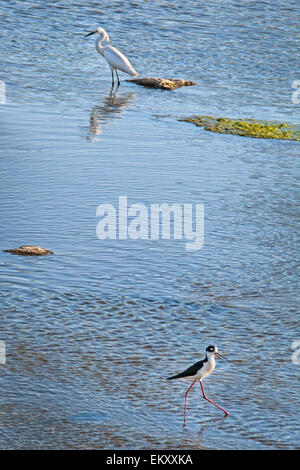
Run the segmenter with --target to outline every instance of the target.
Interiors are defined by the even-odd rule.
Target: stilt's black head
[[[223,356],[222,355],[218,353],[218,349],[217,346],[216,346],[211,345],[206,348],[206,354],[209,356],[214,356],[223,358]]]

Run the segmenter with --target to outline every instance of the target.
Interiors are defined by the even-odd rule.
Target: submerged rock
[[[186,86],[191,86],[196,84],[196,83],[192,81],[188,81],[181,79],[166,79],[155,77],[143,77],[145,78],[140,78],[128,79],[125,81],[137,83],[136,84],[151,88],[157,88],[169,90],[174,90],[181,87]]]
[[[280,123],[264,121],[256,121],[253,119],[238,120],[221,117],[205,116],[197,115],[181,119],[179,121],[190,122],[209,131],[224,134],[233,134],[255,138],[274,139],[293,140],[300,141],[300,130],[299,126],[293,125],[289,125],[285,123]]]
[[[19,255],[30,256],[41,256],[46,255],[53,254],[53,252],[44,248],[36,246],[24,245],[14,249],[7,249],[2,251],[7,252],[9,252],[13,254]]]

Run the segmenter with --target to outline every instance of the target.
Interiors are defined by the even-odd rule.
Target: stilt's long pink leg
[[[209,402],[211,403],[221,410],[225,413],[225,416],[228,416],[229,414],[229,412],[228,412],[208,398],[207,397],[204,390],[203,385],[201,380],[199,380],[201,387],[204,400],[205,399]]]
[[[187,400],[188,394],[191,389],[195,383],[196,381],[195,379],[192,384],[187,391],[185,395],[185,402],[184,417],[184,422],[183,426],[185,427],[186,422],[186,418],[187,404]]]

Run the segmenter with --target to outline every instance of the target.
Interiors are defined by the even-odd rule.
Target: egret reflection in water
[[[110,93],[103,101],[103,104],[94,106],[91,112],[90,117],[89,133],[87,139],[93,142],[98,140],[102,132],[102,126],[107,123],[111,121],[115,117],[123,113],[126,107],[130,105],[133,101],[135,99],[136,93],[133,92],[129,93],[123,93],[117,96],[117,88],[114,92],[112,87]]]

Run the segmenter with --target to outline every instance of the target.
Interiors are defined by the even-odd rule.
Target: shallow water
[[[0,7],[0,23],[3,34],[3,66],[1,79],[6,83],[7,103],[1,105],[1,250],[33,243],[53,250],[56,255],[38,258],[14,256],[1,252],[1,314],[0,339],[6,343],[6,365],[0,365],[0,447],[6,449],[45,449],[82,448],[283,449],[299,447],[299,365],[292,363],[292,342],[300,338],[297,319],[296,234],[296,207],[299,142],[253,139],[210,133],[176,119],[193,113],[299,122],[299,105],[292,104],[292,81],[299,78],[295,55],[299,45],[299,10],[297,2],[217,2],[117,2],[48,2],[15,1]],[[119,195],[127,195],[129,204],[179,203],[205,204],[205,242],[202,251],[186,251],[184,240],[99,240],[96,235],[96,207],[103,202],[117,205]],[[113,44],[125,52],[140,75],[177,77],[194,80],[198,85],[169,92],[145,89],[124,81],[115,93],[110,90],[110,68],[96,53],[93,39],[82,36],[100,24],[109,32]],[[164,381],[166,376],[178,372],[203,356],[207,344],[216,344],[229,361],[218,361],[214,374],[205,381],[207,395],[230,411],[228,419],[201,398],[200,386],[190,392],[187,429],[182,429],[184,394],[189,383]]]

